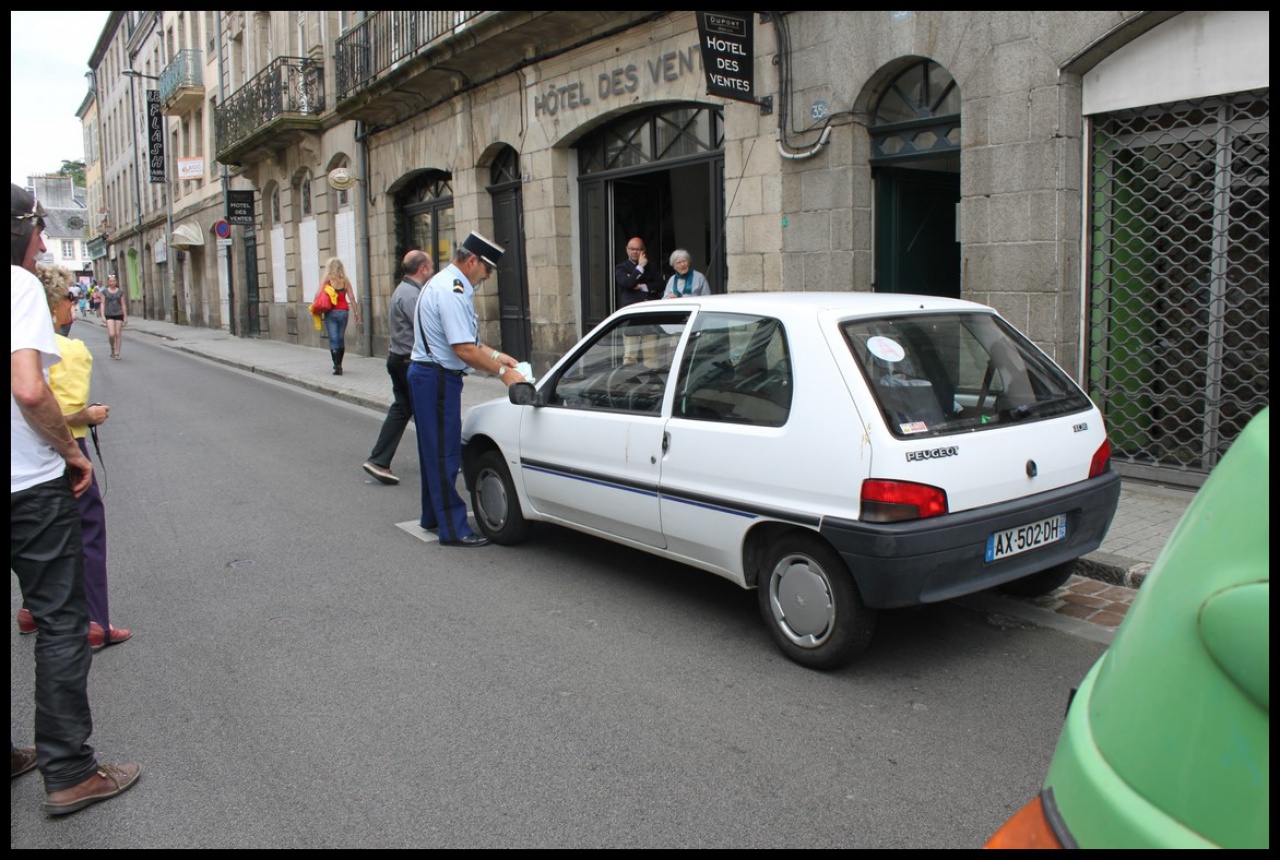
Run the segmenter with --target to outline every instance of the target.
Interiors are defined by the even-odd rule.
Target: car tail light
[[[1092,478],[1103,474],[1110,469],[1111,448],[1108,440],[1104,438],[1102,445],[1096,450],[1092,458],[1089,471],[1089,477]]]
[[[1037,796],[1016,813],[988,839],[984,847],[988,849],[1060,849],[1064,847],[1052,827],[1044,808],[1041,797]]]
[[[914,482],[868,479],[863,482],[861,496],[861,520],[868,522],[893,522],[938,516],[948,513],[946,492],[939,488]]]

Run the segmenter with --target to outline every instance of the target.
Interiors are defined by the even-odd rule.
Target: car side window
[[[547,400],[548,405],[576,409],[621,411],[656,415],[660,413],[675,351],[690,314],[682,311],[624,317],[597,335],[554,379]]]
[[[699,316],[686,348],[678,380],[673,416],[698,420],[776,427],[785,424],[791,408],[793,384],[789,351],[784,328],[777,319],[737,314],[705,313]]]

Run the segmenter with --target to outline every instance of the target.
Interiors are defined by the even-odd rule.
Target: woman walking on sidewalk
[[[345,351],[345,334],[349,316],[353,311],[356,324],[360,323],[354,288],[347,276],[342,261],[337,257],[330,257],[326,264],[316,302],[311,309],[314,314],[319,309],[323,314],[325,330],[328,337],[334,375],[343,375],[342,364]],[[328,299],[326,309],[322,296]]]
[[[122,333],[123,327],[127,325],[127,311],[123,293],[118,285],[116,276],[112,275],[108,277],[107,289],[102,293],[102,314],[105,319],[111,353],[111,358],[119,360],[121,357]]]

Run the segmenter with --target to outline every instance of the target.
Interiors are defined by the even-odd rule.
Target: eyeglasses
[[[626,250],[630,252],[634,251],[635,252],[642,252],[646,249],[643,247],[628,246]]]
[[[45,220],[46,212],[38,200],[33,200],[32,208],[29,212],[19,215],[12,215],[11,220],[16,223],[11,224],[11,233],[21,234],[22,229],[14,229],[21,227],[21,222],[28,220],[35,220],[37,230],[43,231],[45,224]]]
[[[481,260],[486,272],[486,276],[491,276],[494,271],[494,267],[487,262],[483,260]]]

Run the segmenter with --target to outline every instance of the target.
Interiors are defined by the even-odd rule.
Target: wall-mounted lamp
[[[348,190],[354,187],[358,181],[357,177],[346,167],[337,167],[329,172],[327,178],[328,183],[332,188],[342,191]]]

